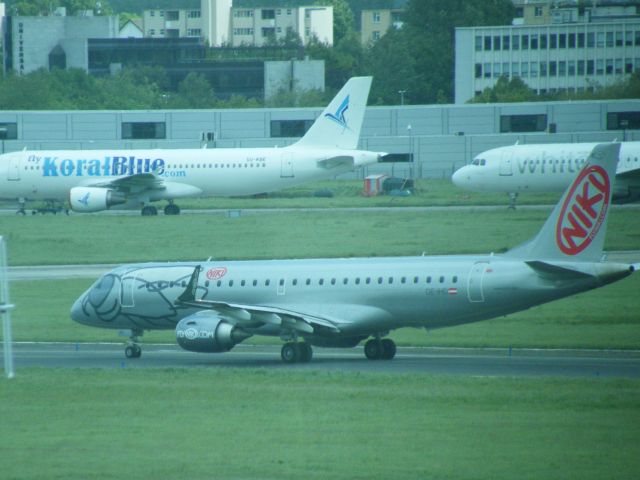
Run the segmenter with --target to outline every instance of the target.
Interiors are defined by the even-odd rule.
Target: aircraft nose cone
[[[72,320],[79,323],[84,324],[90,323],[90,318],[84,310],[82,306],[84,295],[76,300],[72,306],[70,313]]]
[[[464,171],[466,167],[462,167],[453,173],[452,178],[451,176],[452,181],[456,186],[461,187],[465,187],[467,184],[469,180],[468,176],[466,175]]]

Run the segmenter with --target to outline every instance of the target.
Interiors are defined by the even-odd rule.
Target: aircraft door
[[[513,174],[512,169],[512,151],[502,153],[499,170],[499,176],[510,176]]]
[[[16,181],[20,180],[20,162],[21,158],[18,154],[9,156],[8,171],[8,180],[12,181]]]
[[[483,285],[483,281],[487,266],[489,265],[488,262],[475,262],[470,271],[468,279],[468,298],[470,302],[484,302]]]
[[[280,279],[278,283],[277,291],[277,295],[280,296],[284,296],[286,292],[286,279]]]
[[[124,276],[121,281],[121,306],[130,308],[135,306],[135,300],[134,302],[135,293],[136,277],[135,273],[132,273],[128,276]]]
[[[294,177],[293,164],[293,154],[289,153],[283,153],[281,159],[281,178],[290,178]]]

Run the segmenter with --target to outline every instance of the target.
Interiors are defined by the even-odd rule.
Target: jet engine
[[[124,195],[116,191],[104,188],[94,187],[73,187],[69,193],[69,202],[73,211],[84,212],[95,212],[108,209],[112,206],[125,203],[126,199]]]
[[[218,317],[214,312],[201,312],[184,318],[177,324],[176,331],[176,336],[178,344],[185,350],[196,352],[225,352],[230,350],[237,344],[252,335]]]

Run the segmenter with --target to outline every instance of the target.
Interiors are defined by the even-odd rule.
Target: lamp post
[[[622,128],[623,132],[623,136],[622,141],[626,141],[626,131],[628,127],[629,123],[627,119],[621,119],[619,123]]]
[[[409,153],[412,166],[411,165],[410,171],[412,172],[411,177],[415,177],[415,166],[413,156],[413,149],[412,132],[412,128],[411,124],[407,124],[407,128],[409,140]]]
[[[405,92],[406,94],[408,90],[399,90],[398,92],[400,96],[400,105],[403,106],[404,104],[404,98]]]

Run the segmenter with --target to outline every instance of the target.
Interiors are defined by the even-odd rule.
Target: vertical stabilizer
[[[351,149],[357,148],[369,92],[373,77],[352,77],[344,86],[303,137],[295,145],[301,147]]]
[[[598,261],[602,256],[608,213],[611,202],[620,147],[619,143],[596,144],[583,168],[566,191],[548,219],[536,237],[530,241],[509,251],[507,255],[530,259],[546,259],[576,261]]]

